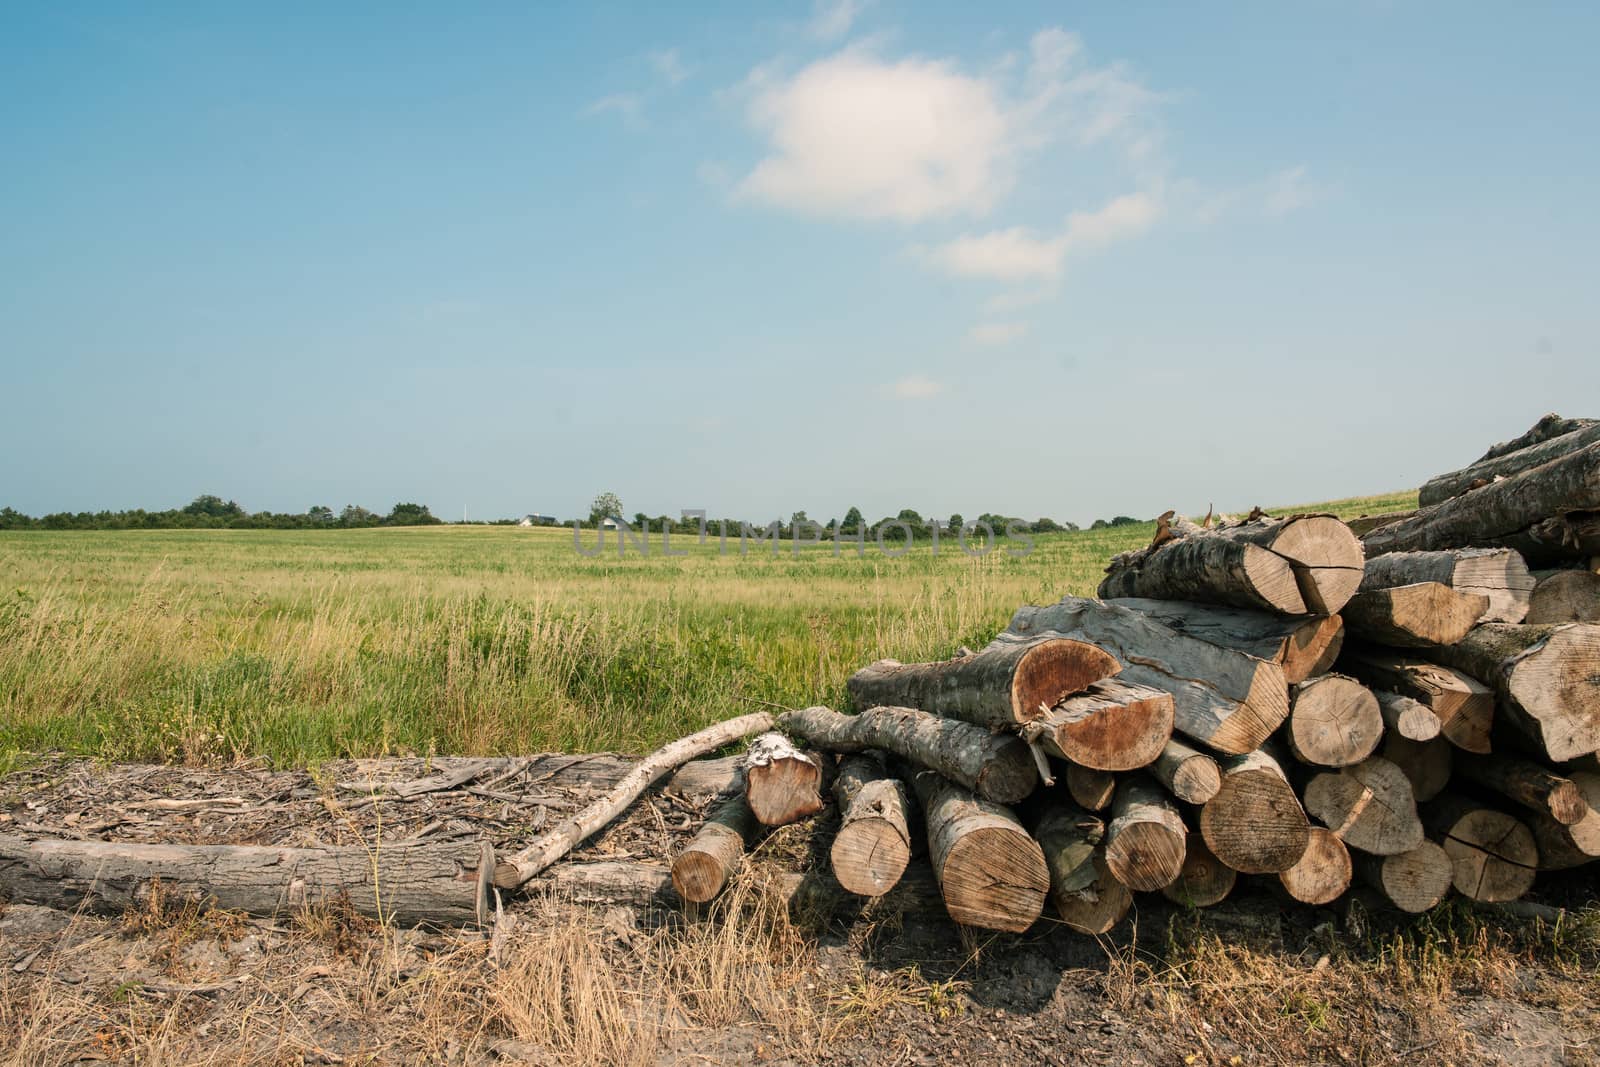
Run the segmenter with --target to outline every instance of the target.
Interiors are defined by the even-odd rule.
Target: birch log
[[[1049,753],[1085,767],[1108,771],[1132,770],[1150,764],[1170,739],[1174,728],[1173,696],[1161,690],[1113,678],[1091,685],[1087,691],[1063,700],[1042,717],[1021,727],[1021,736],[1028,742],[1041,744]]]
[[[1458,892],[1474,900],[1485,902],[1504,902],[1520,898],[1532,887],[1539,859],[1534,837],[1526,825],[1508,814],[1489,808],[1469,799],[1447,793],[1428,805],[1424,813],[1429,829],[1437,835],[1452,864],[1452,883]]]
[[[1132,894],[1111,873],[1106,865],[1102,843],[1106,827],[1101,819],[1069,804],[1058,803],[1046,808],[1035,826],[1034,835],[1042,850],[1050,876],[1050,897],[1063,923],[1077,932],[1094,935],[1106,933],[1122,920],[1131,906]]]
[[[805,752],[796,747],[782,733],[772,732],[758,737],[751,745],[746,755],[745,790],[750,809],[761,823],[768,826],[783,826],[821,811],[824,806],[825,773],[824,761],[818,754]]]
[[[1303,903],[1320,906],[1338,899],[1349,888],[1352,878],[1352,862],[1349,850],[1338,836],[1324,827],[1312,826],[1306,852],[1294,866],[1278,874],[1279,882],[1291,898]]]
[[[673,861],[671,868],[671,881],[674,889],[683,900],[693,903],[704,903],[714,899],[743,864],[746,847],[761,827],[743,794],[734,793],[721,801],[712,811],[700,829]]]
[[[1181,815],[1171,798],[1155,781],[1143,775],[1129,777],[1119,784],[1112,806],[1112,818],[1105,834],[1105,864],[1116,879],[1132,891],[1155,891],[1165,887],[1178,877],[1183,865],[1187,832]]]
[[[834,794],[843,817],[830,849],[830,861],[836,878],[845,889],[862,896],[877,897],[894,887],[904,873],[911,855],[910,806],[905,786],[885,770],[881,761],[867,753],[848,757],[841,762],[834,784]]]
[[[1588,771],[1570,771],[1569,777],[1582,795],[1585,811],[1576,823],[1565,824],[1547,816],[1533,815],[1527,820],[1536,840],[1541,869],[1560,870],[1591,863],[1600,858],[1600,773]]]
[[[1393,855],[1416,848],[1423,839],[1424,833],[1409,780],[1399,767],[1380,757],[1373,757],[1360,764],[1333,772],[1317,773],[1307,783],[1303,792],[1306,811],[1334,832],[1349,846],[1377,855]]]
[[[1091,644],[1075,640],[1056,640],[1027,645],[994,646],[938,663],[904,664],[894,660],[881,660],[855,673],[847,683],[852,702],[858,710],[881,706],[908,707],[997,729],[1037,720],[1064,699],[1116,674],[1121,669],[1114,657]]]
[[[1417,700],[1431,709],[1439,719],[1441,734],[1458,747],[1470,752],[1485,753],[1491,751],[1491,732],[1495,711],[1494,692],[1471,675],[1410,655],[1384,652],[1369,648],[1347,649],[1340,661],[1340,667],[1375,689],[1386,689]]]
[[[778,721],[781,728],[825,750],[852,753],[875,749],[888,752],[919,767],[930,769],[998,804],[1015,802],[1028,796],[1039,782],[1036,766],[1026,744],[1013,734],[994,734],[973,724],[932,715],[913,708],[878,707],[850,717],[821,706],[783,713]]]
[[[1399,910],[1414,914],[1426,912],[1441,902],[1451,887],[1453,866],[1450,856],[1436,843],[1425,840],[1414,849],[1390,856],[1377,856],[1359,853],[1353,858],[1356,872],[1361,880],[1376,890]]]
[[[1368,559],[1359,591],[1364,592],[1428,582],[1443,584],[1462,594],[1487,596],[1489,605],[1477,621],[1522,622],[1528,610],[1535,581],[1522,557],[1513,550],[1504,548],[1477,548],[1433,551],[1395,552]]]
[[[1593,555],[1593,546],[1585,544],[1587,525],[1564,518],[1568,514],[1600,511],[1600,441],[1538,466],[1468,493],[1419,509],[1414,516],[1371,530],[1363,545],[1368,558],[1392,552],[1423,551],[1468,547],[1515,547],[1526,557],[1536,550],[1533,561],[1545,554]]]
[[[1288,683],[1293,684],[1330,670],[1343,644],[1344,628],[1341,615],[1293,617],[1233,607],[1178,601],[1131,597],[1110,599],[1107,603],[1132,609],[1179,633],[1280,664]]]
[[[1221,761],[1222,785],[1216,796],[1202,807],[1199,818],[1201,834],[1212,853],[1225,865],[1241,873],[1268,874],[1288,869],[1302,857],[1309,841],[1309,824],[1305,812],[1277,761],[1265,752],[1257,751]]]
[[[1481,594],[1459,592],[1442,583],[1423,582],[1413,584],[1359,592],[1345,605],[1342,615],[1350,633],[1367,641],[1399,647],[1424,648],[1458,641],[1470,630],[1488,609],[1489,599]]]
[[[1487,624],[1477,627],[1460,642],[1432,650],[1430,655],[1494,688],[1507,721],[1538,746],[1549,760],[1561,762],[1600,750],[1600,624],[1576,623],[1553,626]]]
[[[913,780],[925,815],[930,857],[947,910],[956,923],[1009,932],[1025,932],[1040,915],[1051,882],[1042,851],[1008,808],[986,801],[934,773],[923,770]]]
[[[1565,456],[1600,441],[1600,424],[1591,423],[1583,426],[1575,426],[1566,433],[1529,442],[1522,447],[1489,456],[1465,468],[1436,476],[1428,480],[1419,491],[1419,504],[1427,506],[1477,491],[1475,486],[1514,476]]]
[[[1162,893],[1170,900],[1186,907],[1201,908],[1213,906],[1227,897],[1236,884],[1238,873],[1220,861],[1209,849],[1200,835],[1189,835],[1184,863],[1177,879],[1163,889]]]
[[[1118,680],[1163,690],[1173,695],[1176,730],[1221,752],[1242,753],[1255,749],[1288,715],[1288,692],[1282,668],[1277,664],[1177,633],[1130,609],[1069,596],[1053,606],[1020,608],[995,644],[1033,641],[1059,635],[1092,643],[1114,655],[1123,668]]]
[[[1379,704],[1372,691],[1352,678],[1328,673],[1295,687],[1286,739],[1294,754],[1301,762],[1324,767],[1342,767],[1361,762],[1375,750],[1383,734],[1384,724]]]
[[[1221,788],[1221,773],[1214,758],[1175,739],[1168,743],[1149,769],[1150,773],[1178,799],[1191,804],[1200,805],[1209,802]]]

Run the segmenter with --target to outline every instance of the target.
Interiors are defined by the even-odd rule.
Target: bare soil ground
[[[1590,906],[1595,876],[1581,872],[1542,888],[1544,903],[1565,909],[1554,924],[1456,904],[1414,920],[1383,912],[1359,896],[1334,912],[1287,904],[1265,883],[1247,884],[1223,906],[1195,913],[1142,897],[1133,920],[1108,939],[1083,938],[1045,920],[1024,937],[982,935],[955,929],[941,913],[872,907],[848,919],[793,913],[778,875],[810,865],[833,829],[827,818],[771,834],[739,880],[713,907],[694,914],[652,904],[580,904],[546,888],[511,903],[495,931],[403,930],[380,924],[335,904],[259,920],[153,894],[139,910],[110,916],[0,903],[0,1063],[519,1063],[1068,1064],[1439,1063],[1600,1064],[1600,922]],[[331,763],[311,774],[245,765],[221,771],[48,759],[0,779],[0,833],[194,843],[368,845],[421,836],[482,835],[511,848],[612,780],[625,761],[600,755],[501,761],[467,786],[398,799],[378,785],[420,780],[464,762],[409,760]],[[699,825],[699,806],[657,790],[581,850],[574,859],[661,862]]]

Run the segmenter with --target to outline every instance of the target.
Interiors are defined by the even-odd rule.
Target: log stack
[[[1138,893],[1160,893],[1186,907],[1217,904],[1244,878],[1267,879],[1291,899],[1324,907],[1360,881],[1400,911],[1425,912],[1452,891],[1480,901],[1512,901],[1530,890],[1540,869],[1563,869],[1600,859],[1600,578],[1600,423],[1550,417],[1466,467],[1428,482],[1416,511],[1349,524],[1329,515],[1250,516],[1200,524],[1164,515],[1152,545],[1111,559],[1097,596],[1021,608],[989,646],[936,663],[873,662],[849,680],[852,715],[814,706],[779,716],[810,788],[782,811],[786,819],[817,802],[839,756],[834,794],[842,820],[830,853],[837,882],[864,898],[886,894],[925,850],[946,909],[958,923],[1006,931],[1027,930],[1048,904],[1068,928],[1099,935],[1122,921]],[[747,805],[725,796],[686,857],[696,865],[695,900],[732,869],[764,817],[752,794]],[[777,746],[764,738],[746,774],[728,776],[734,790],[754,788]]]

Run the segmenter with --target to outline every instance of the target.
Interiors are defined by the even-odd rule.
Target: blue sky
[[[327,5],[7,5],[0,21],[0,504],[39,511],[179,505],[205,491],[271,511],[420,500],[445,517],[584,512],[596,492],[616,490],[628,510],[749,515],[986,511],[1067,519],[1297,502],[1404,487],[1465,462],[1549,412],[1600,415],[1600,305],[1595,296],[1600,135],[1595,6],[1382,3],[1181,5],[829,2],[812,5]]]

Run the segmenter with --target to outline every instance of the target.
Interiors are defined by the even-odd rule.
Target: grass
[[[0,532],[0,774],[36,751],[57,750],[115,760],[215,763],[253,756],[296,767],[338,757],[433,753],[490,754],[561,750],[642,750],[765,701],[788,706],[842,702],[847,675],[876,657],[936,658],[992,638],[1019,604],[1092,593],[1108,556],[1149,542],[1153,527],[1142,525],[1040,537],[1030,555],[969,558],[947,543],[937,557],[922,543],[901,559],[822,547],[743,556],[689,543],[685,558],[580,558],[567,531],[459,527],[311,532],[265,531]],[[1351,516],[1414,506],[1414,493],[1297,507]]]

